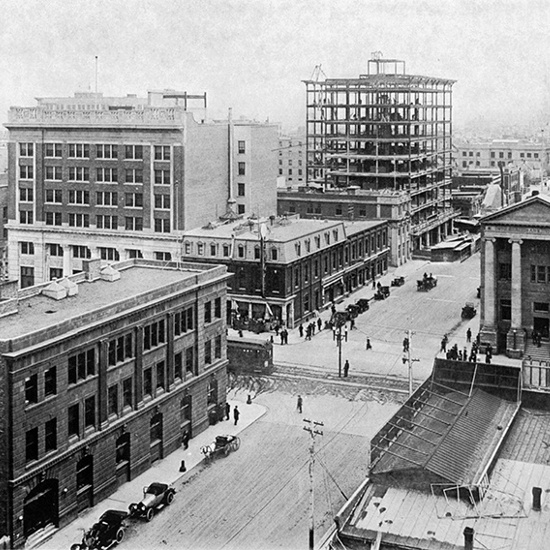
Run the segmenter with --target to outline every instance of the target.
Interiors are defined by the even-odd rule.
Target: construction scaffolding
[[[453,80],[430,77],[406,75],[404,61],[389,59],[381,59],[378,51],[369,62],[367,74],[352,79],[342,78],[321,80],[319,73],[306,82],[307,120],[307,149],[308,183],[319,183],[326,189],[343,189],[353,187],[376,191],[393,190],[409,192],[411,197],[411,233],[414,248],[424,248],[440,242],[450,231],[454,214],[451,206],[452,90]]]

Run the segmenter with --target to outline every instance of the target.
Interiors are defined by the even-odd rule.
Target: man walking
[[[348,377],[349,367],[350,367],[349,362],[346,358],[346,360],[344,366],[344,377]]]
[[[472,329],[468,328],[466,334],[468,344],[469,343],[471,342],[471,334],[472,336],[471,330]]]
[[[370,338],[367,337],[366,340],[366,350],[371,350],[372,348],[371,341],[370,343]]]
[[[298,395],[297,402],[297,409],[300,414],[302,413],[303,403],[303,401],[301,395]]]
[[[234,425],[236,426],[238,423],[239,418],[240,414],[240,410],[239,412],[237,405],[236,407],[235,405],[233,413],[234,419]]]
[[[229,403],[227,402],[226,401],[225,408],[225,420],[229,420],[230,418],[230,410],[231,408]]]

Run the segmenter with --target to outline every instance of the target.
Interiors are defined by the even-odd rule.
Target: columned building
[[[481,222],[482,245],[481,264],[481,341],[489,343],[500,353],[505,352],[508,356],[518,358],[530,354],[529,347],[533,345],[533,333],[540,338],[542,345],[548,342],[550,322],[550,201],[546,196],[537,195],[485,217]]]

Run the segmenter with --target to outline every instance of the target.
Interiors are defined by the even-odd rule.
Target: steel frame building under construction
[[[307,149],[308,183],[321,184],[324,190],[333,189],[358,188],[372,192],[403,191],[411,196],[410,225],[410,246],[413,253],[442,241],[451,231],[454,214],[451,206],[452,90],[453,80],[405,74],[405,62],[397,60],[380,58],[378,53],[368,63],[368,74],[353,78],[320,79],[320,66],[312,78],[306,81],[307,115]]]

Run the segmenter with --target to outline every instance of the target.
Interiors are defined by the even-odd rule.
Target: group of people
[[[311,340],[312,336],[315,335],[316,330],[321,331],[323,326],[320,316],[316,321],[312,321],[306,325],[305,330],[303,324],[300,324],[298,328],[299,334],[301,338],[305,336],[305,340]]]
[[[280,340],[280,344],[283,345],[288,344],[288,331],[284,326],[278,333]]]
[[[471,330],[469,327],[466,333],[466,342],[471,344],[470,351],[466,345],[462,350],[458,348],[458,344],[455,343],[451,348],[447,350],[448,336],[445,334],[442,340],[441,347],[441,351],[445,353],[447,359],[460,361],[477,362],[480,351],[480,336],[478,334],[472,343],[472,335]],[[489,343],[485,348],[485,363],[490,364],[493,356],[493,351],[492,347]]]
[[[531,335],[533,344],[537,346],[537,347],[541,347],[541,340],[542,336],[541,335],[539,332],[534,330]]]

